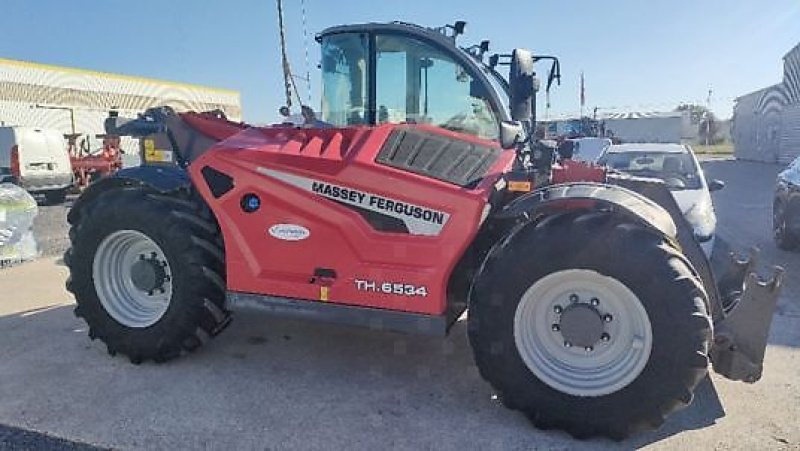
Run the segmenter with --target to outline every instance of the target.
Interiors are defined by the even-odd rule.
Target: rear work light
[[[19,146],[15,145],[11,147],[10,158],[10,170],[11,174],[15,179],[19,180],[21,176],[19,153],[18,147]]]

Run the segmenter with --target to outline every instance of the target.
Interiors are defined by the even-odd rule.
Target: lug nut
[[[570,348],[572,347],[572,343],[571,343],[567,341],[566,342],[565,340],[564,345],[566,348]]]
[[[561,314],[563,312],[563,308],[559,305],[556,305],[554,308],[554,312],[557,314]]]
[[[607,314],[603,316],[603,321],[607,323],[609,323],[613,321],[613,316],[609,314]]]
[[[162,267],[167,267],[168,265],[167,261],[161,261],[160,263]]]
[[[169,275],[165,275],[164,277],[164,281],[167,282],[171,281],[171,276]]]
[[[593,351],[593,347],[591,346],[587,346],[584,348],[586,352],[591,352]]]
[[[579,301],[579,298],[577,294],[571,294],[569,297],[570,302],[575,303]]]
[[[599,299],[597,298],[592,298],[590,302],[591,305],[596,307],[597,306],[599,305]]]
[[[561,331],[560,330],[560,325],[558,324],[553,324],[551,327],[552,331],[557,332]]]
[[[150,255],[151,255],[151,258],[155,260],[156,258],[157,260],[157,253],[153,251]]]
[[[600,338],[602,342],[608,342],[610,339],[610,335],[607,333],[603,333]]]
[[[147,293],[148,296],[152,296],[154,295],[154,291],[153,290],[149,290]]]

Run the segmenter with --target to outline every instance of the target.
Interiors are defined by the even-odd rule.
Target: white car
[[[57,130],[42,129],[30,127],[4,126],[0,128],[0,183],[7,182],[16,184],[33,194],[45,194],[48,203],[58,203],[63,201],[67,191],[73,184],[73,173],[65,139],[61,132]]]
[[[718,180],[707,181],[697,159],[690,146],[677,144],[623,144],[609,146],[598,159],[598,163],[635,176],[658,178],[664,181],[669,188],[685,217],[694,230],[694,234],[706,255],[710,258],[715,239],[716,217],[710,193],[723,188],[725,184]]]

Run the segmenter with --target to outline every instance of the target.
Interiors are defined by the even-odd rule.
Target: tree
[[[687,111],[690,113],[690,117],[692,124],[699,124],[703,120],[706,115],[710,113],[712,114],[708,108],[702,105],[694,104],[680,104],[674,111],[682,112]]]
[[[718,134],[719,128],[715,115],[705,106],[694,104],[681,104],[674,110],[681,112],[688,111],[690,115],[690,119],[692,124],[697,126],[697,130],[698,142],[702,144],[715,144],[719,142]]]

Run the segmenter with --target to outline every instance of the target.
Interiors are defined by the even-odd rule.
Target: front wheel
[[[622,438],[635,431],[659,426],[667,414],[691,401],[693,389],[707,372],[707,352],[711,334],[711,323],[706,310],[706,292],[686,259],[659,234],[609,212],[568,212],[554,215],[539,221],[521,225],[493,249],[477,277],[470,299],[469,334],[477,365],[483,377],[495,387],[506,406],[523,411],[538,427],[563,429],[577,437],[600,435]]]
[[[90,338],[103,340],[110,354],[123,353],[135,364],[146,360],[165,361],[197,348],[227,325],[229,316],[225,309],[225,273],[224,254],[216,223],[200,200],[181,192],[165,195],[157,194],[140,187],[111,188],[84,203],[79,210],[71,212],[69,217],[71,246],[63,258],[71,273],[66,287],[74,294],[77,302],[75,313],[88,322]]]

